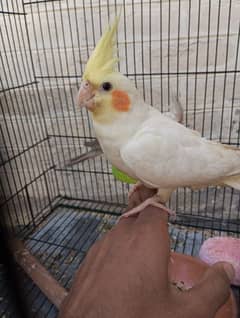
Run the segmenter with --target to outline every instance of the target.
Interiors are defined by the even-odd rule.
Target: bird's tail
[[[223,181],[223,185],[228,186],[229,186],[235,189],[240,190],[240,168],[236,170],[234,175],[225,177],[222,181]],[[235,146],[224,144],[218,144],[220,145],[227,150],[231,151],[231,157],[235,156],[235,158],[237,161],[237,166],[239,166],[240,154],[240,148],[235,147]]]
[[[240,175],[238,175],[234,176],[228,177],[223,180],[224,181],[224,185],[226,185],[238,190],[240,190]]]

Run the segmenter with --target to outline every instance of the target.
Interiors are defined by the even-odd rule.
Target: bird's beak
[[[95,90],[93,86],[89,81],[83,80],[80,87],[77,99],[78,105],[81,107],[86,107],[88,110],[93,111],[95,107],[95,103],[94,99],[95,95]]]

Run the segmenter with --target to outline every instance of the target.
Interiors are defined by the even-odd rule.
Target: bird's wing
[[[121,149],[121,156],[126,165],[134,172],[138,179],[152,186],[159,187],[174,188],[180,186],[197,186],[220,183],[222,179],[228,176],[240,174],[240,151],[236,151],[221,144],[209,141],[201,137],[198,133],[187,128],[160,114],[156,117],[156,112],[154,118],[147,119],[137,132]]]

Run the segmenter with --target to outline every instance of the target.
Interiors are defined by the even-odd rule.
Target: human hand
[[[226,263],[217,264],[208,269],[199,284],[190,290],[186,291],[180,291],[170,283],[168,275],[168,266],[170,255],[170,247],[167,222],[168,217],[166,213],[154,207],[149,207],[136,217],[124,218],[99,241],[92,246],[75,278],[72,288],[60,311],[60,318],[82,317],[93,318],[99,317],[110,318],[139,318],[154,317],[175,318],[179,317],[190,318],[213,318],[218,309],[226,302],[230,292],[230,280],[234,274],[232,266]],[[146,199],[146,192],[144,188],[140,194],[140,200]]]

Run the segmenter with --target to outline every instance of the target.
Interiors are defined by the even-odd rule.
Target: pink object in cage
[[[235,277],[231,284],[240,286],[240,239],[231,237],[213,237],[215,238],[210,238],[206,240],[203,244],[200,249],[199,254],[200,259],[207,263],[207,264],[212,265],[217,262],[221,261],[225,261],[231,263],[235,270]]]

